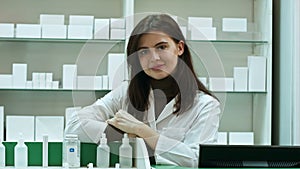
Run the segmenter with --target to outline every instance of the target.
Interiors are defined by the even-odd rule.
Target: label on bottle
[[[78,166],[79,160],[77,156],[77,148],[73,146],[68,146],[66,147],[67,149],[67,154],[66,152],[67,157],[67,161],[70,167],[74,166]]]

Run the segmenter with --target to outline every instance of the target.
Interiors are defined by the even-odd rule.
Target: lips
[[[164,64],[160,64],[158,65],[152,66],[151,69],[154,70],[161,70],[164,66]]]

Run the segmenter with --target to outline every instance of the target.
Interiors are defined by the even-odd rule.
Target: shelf
[[[238,43],[253,44],[266,44],[270,43],[267,41],[251,40],[187,40],[187,42],[194,43],[202,43],[206,42],[205,43],[209,42],[214,43]]]
[[[93,90],[77,89],[60,89],[62,88],[58,89],[23,89],[7,88],[1,88],[0,91],[51,91],[52,93],[52,91],[56,92],[54,91],[59,92],[101,92],[108,93],[110,90],[109,89],[105,90]]]

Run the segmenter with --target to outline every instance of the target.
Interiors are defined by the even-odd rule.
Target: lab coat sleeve
[[[160,134],[155,151],[156,157],[156,162],[159,164],[168,164],[189,167],[198,167],[199,151],[199,144],[204,143],[208,144],[211,143],[215,143],[217,140],[217,134],[219,125],[220,117],[220,113],[219,102],[214,99],[210,99],[205,105],[199,106],[198,115],[195,111],[195,116],[197,116],[193,122],[192,127],[188,129],[183,139],[179,141],[179,140],[171,138],[162,134]]]
[[[122,109],[122,105],[124,97],[125,91],[124,86],[120,86],[103,97],[91,105],[85,107],[74,114],[66,125],[65,132],[67,134],[77,134],[79,138],[82,142],[87,142],[98,143],[100,139],[102,134],[105,130],[107,126],[106,120],[114,116],[114,115],[118,110]]]

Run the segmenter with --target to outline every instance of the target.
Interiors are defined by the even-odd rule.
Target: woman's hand
[[[146,124],[138,120],[130,114],[123,110],[119,110],[112,119],[107,120],[107,123],[112,125],[117,128],[127,133],[132,133],[130,134],[138,135],[138,132],[139,128]]]

